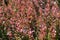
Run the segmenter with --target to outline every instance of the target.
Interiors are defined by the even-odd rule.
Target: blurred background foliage
[[[60,9],[60,0],[56,0],[58,1],[58,5]]]

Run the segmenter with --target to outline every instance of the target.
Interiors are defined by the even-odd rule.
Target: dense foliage
[[[0,0],[0,40],[60,40],[60,0]]]

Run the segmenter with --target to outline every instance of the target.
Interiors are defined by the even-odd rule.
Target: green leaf
[[[21,39],[24,40],[29,40],[29,39],[28,35],[26,35]]]

